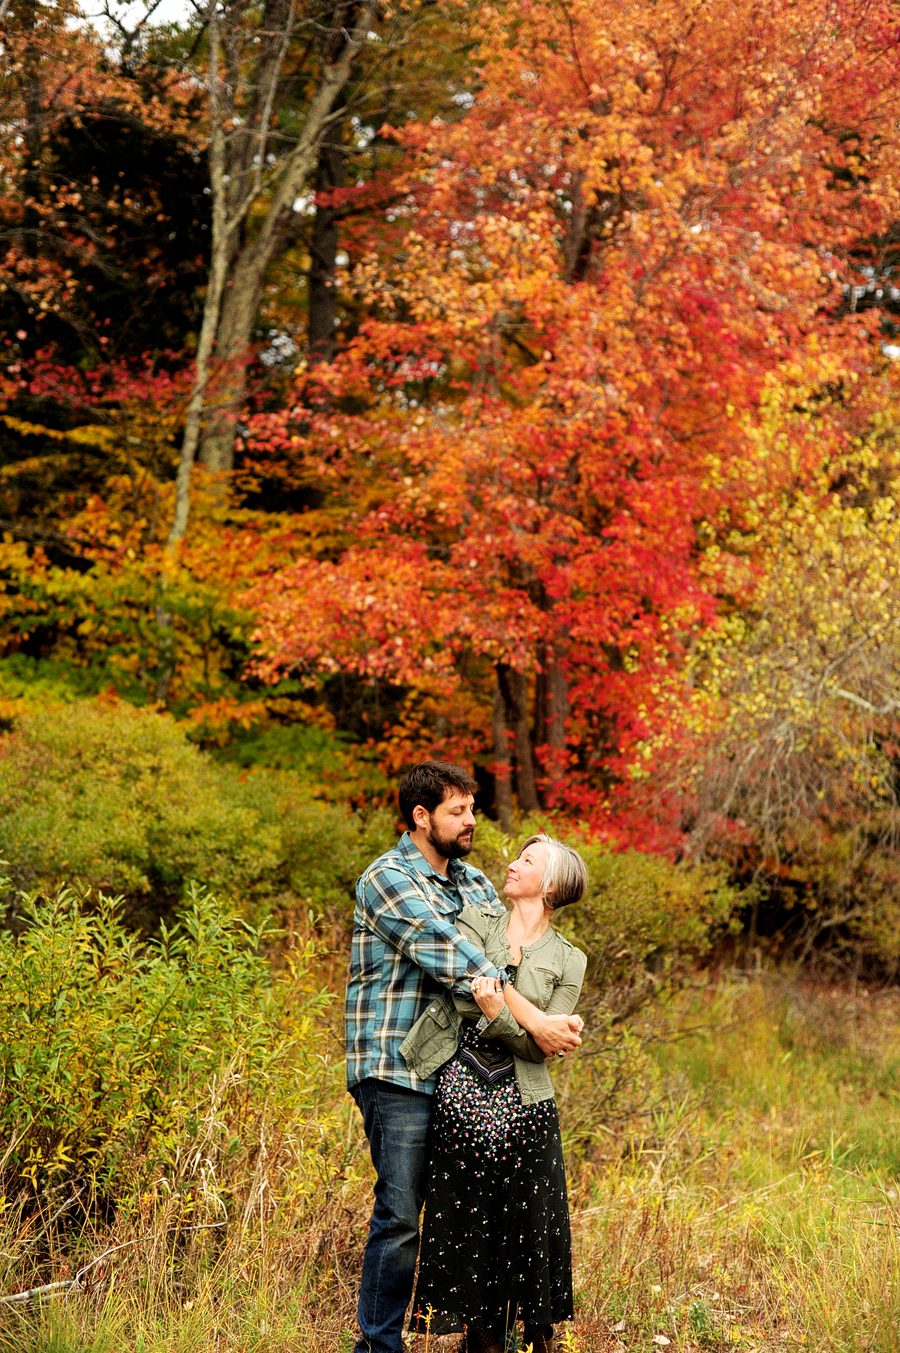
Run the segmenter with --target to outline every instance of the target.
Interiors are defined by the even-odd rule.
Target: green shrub
[[[317,908],[342,910],[348,920],[354,904],[356,880],[370,862],[397,842],[397,832],[392,814],[386,810],[379,810],[364,817],[345,808],[326,804],[319,801],[285,796],[281,803],[281,846],[290,892]]]
[[[368,804],[372,802],[393,802],[395,787],[371,755],[354,743],[348,734],[325,729],[313,724],[295,723],[286,724],[270,723],[235,730],[229,740],[216,754],[221,760],[249,769],[261,767],[292,772],[309,787],[313,795],[332,803]]]
[[[739,892],[728,884],[723,871],[710,866],[676,865],[664,858],[631,851],[616,853],[597,845],[580,846],[589,869],[590,892],[567,920],[588,955],[591,982],[604,991],[627,991],[632,1001],[648,980],[654,986],[667,979],[678,981],[685,964],[693,965],[730,924],[739,903]]]
[[[178,896],[189,878],[201,880],[236,897],[274,871],[278,860],[278,835],[273,823],[264,821],[236,775],[218,771],[183,735],[170,718],[122,704],[112,705],[84,701],[25,715],[6,742],[0,762],[0,849],[10,863],[16,883],[27,887],[46,886],[66,877],[119,893],[136,894],[157,890]]]
[[[318,992],[311,971],[312,950],[290,951],[286,971],[275,975],[259,949],[263,934],[224,914],[211,896],[196,891],[179,925],[142,944],[122,922],[120,904],[103,896],[89,912],[68,889],[49,900],[29,902],[23,934],[0,933],[0,1139],[9,1144],[2,1162],[8,1195],[26,1179],[39,1192],[49,1185],[88,1180],[101,1195],[121,1200],[137,1180],[176,1174],[188,1163],[194,1185],[199,1161],[220,1192],[229,1174],[258,1150],[260,1123],[275,1114],[284,1133],[290,1123],[316,1111],[321,1091],[322,1054],[329,1049],[328,993]]]
[[[374,854],[386,848],[395,835],[390,815],[381,812],[366,819],[344,807],[319,803],[298,775],[285,771],[243,770],[217,762],[196,747],[170,717],[124,704],[83,701],[24,714],[5,740],[0,757],[0,853],[17,888],[50,891],[63,880],[127,897],[135,914],[148,924],[182,898],[191,880],[199,882],[253,914],[253,905],[291,890],[318,906],[352,906],[353,882]]]

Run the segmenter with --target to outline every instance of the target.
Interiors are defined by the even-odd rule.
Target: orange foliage
[[[769,4],[667,0],[643,8],[584,0],[520,0],[480,8],[481,94],[462,120],[398,132],[416,155],[397,214],[407,225],[399,250],[371,255],[357,274],[372,316],[348,351],[312,385],[304,376],[295,408],[253,420],[246,450],[251,467],[286,458],[299,478],[322,485],[327,501],[309,520],[301,559],[254,588],[262,674],[351,671],[407,687],[410,713],[434,711],[415,731],[396,729],[405,753],[447,747],[446,718],[468,719],[468,751],[504,765],[511,746],[521,801],[531,754],[544,804],[565,804],[618,836],[661,847],[678,842],[682,802],[646,806],[645,751],[680,735],[672,685],[696,633],[714,623],[737,575],[721,545],[743,521],[741,467],[754,452],[745,430],[772,381],[800,391],[827,387],[835,399],[879,361],[872,322],[846,305],[847,290],[900,211],[900,46],[895,9],[881,0],[778,0]],[[525,716],[503,692],[502,672],[523,673],[531,706]],[[827,450],[810,439],[791,476],[817,471]],[[551,676],[565,688],[565,734],[559,743],[559,704],[548,704]],[[513,734],[525,717],[531,723],[531,751]],[[501,696],[508,741],[490,721]]]

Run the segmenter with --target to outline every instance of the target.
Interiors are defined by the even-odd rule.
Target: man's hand
[[[531,1032],[539,1047],[549,1056],[574,1051],[582,1042],[580,1035],[583,1028],[583,1021],[578,1015],[543,1015],[535,1028]]]

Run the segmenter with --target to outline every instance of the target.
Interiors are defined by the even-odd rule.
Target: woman
[[[550,1353],[554,1323],[573,1317],[568,1205],[559,1122],[544,1052],[511,1016],[496,981],[478,977],[472,981],[473,1002],[444,995],[433,1001],[400,1047],[409,1066],[425,1077],[442,1065],[436,1091],[419,1273],[412,1326],[437,1334],[466,1330],[460,1353],[501,1353],[516,1318],[524,1319],[524,1336],[537,1353]],[[580,992],[586,957],[551,926],[553,912],[583,896],[588,875],[576,851],[543,834],[530,837],[509,869],[504,891],[512,906],[508,915],[495,916],[467,906],[457,924],[535,1005],[548,1013],[573,1013]]]

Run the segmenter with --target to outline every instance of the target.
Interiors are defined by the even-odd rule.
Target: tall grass
[[[900,1349],[900,1256],[897,1243],[900,1136],[900,1005],[894,993],[876,998],[767,977],[747,984],[720,984],[656,1014],[657,1059],[666,1093],[639,1126],[591,1152],[572,1170],[578,1257],[579,1336],[585,1349],[619,1343],[628,1349],[693,1348],[892,1350]]]
[[[678,1349],[690,1353],[807,1349],[852,1353],[896,1353],[900,1348],[900,1182],[900,1002],[895,994],[865,995],[764,975],[754,980],[703,985],[647,1017],[655,1075],[650,1106],[612,1132],[601,1125],[569,1155],[576,1265],[577,1318],[563,1345],[573,1352]],[[10,1216],[0,1240],[0,1288],[7,1293],[40,1281],[71,1277],[79,1262],[115,1244],[128,1244],[94,1270],[87,1292],[0,1308],[0,1348],[18,1353],[192,1353],[196,1350],[264,1350],[268,1353],[321,1353],[352,1348],[356,1282],[372,1183],[358,1115],[342,1092],[339,1064],[322,1077],[318,1115],[268,1129],[271,1134],[243,1179],[231,1183],[226,1227],[196,1231],[187,1188],[174,1199],[161,1184],[151,1189],[130,1221],[81,1220],[77,1234],[48,1210],[23,1226]],[[454,1340],[430,1340],[429,1353],[453,1346]]]

